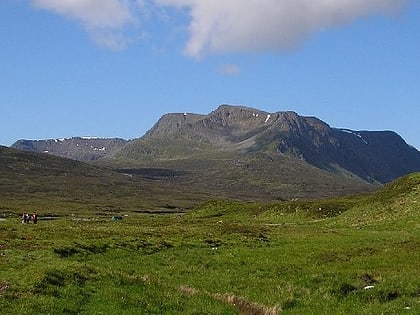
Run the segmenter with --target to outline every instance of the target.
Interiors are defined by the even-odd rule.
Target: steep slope
[[[405,143],[401,137],[390,131],[354,131],[347,129],[332,128],[324,122],[314,117],[303,117],[293,112],[285,112],[269,113],[248,107],[221,105],[218,109],[207,115],[187,114],[168,114],[162,117],[151,130],[141,138],[128,144],[115,155],[119,161],[135,161],[139,162],[189,159],[194,158],[204,160],[216,152],[236,152],[238,158],[243,155],[263,153],[276,156],[285,156],[297,158],[317,168],[334,173],[343,173],[358,177],[366,181],[384,183],[412,172],[420,171],[420,152]]]
[[[97,160],[107,156],[112,156],[112,154],[124,146],[129,141],[118,138],[113,138],[81,137],[74,137],[70,138],[55,139],[41,140],[19,140],[10,147],[22,150],[35,152],[46,153],[57,156],[64,157],[81,161],[88,161]]]
[[[221,105],[219,108],[208,115],[202,115],[183,113],[185,114],[168,114],[163,116],[150,131],[148,131],[142,139],[150,139],[166,137],[193,140],[200,142],[204,142],[215,146],[222,147],[239,143],[252,137],[267,128],[273,122],[269,122],[270,118],[270,114],[254,109],[242,106],[237,106]]]

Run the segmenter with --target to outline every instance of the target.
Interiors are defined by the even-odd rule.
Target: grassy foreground
[[[386,187],[377,194],[356,198],[270,204],[212,202],[186,214],[154,215],[126,212],[121,221],[112,221],[109,215],[83,213],[39,221],[37,225],[20,223],[19,213],[0,222],[0,313],[5,314],[420,314],[420,174],[414,174]]]

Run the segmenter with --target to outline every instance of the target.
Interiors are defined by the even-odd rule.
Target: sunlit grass
[[[391,186],[376,195],[322,201],[270,203],[210,202],[187,214],[146,215],[133,212],[123,212],[123,221],[111,221],[111,213],[93,213],[86,211],[80,213],[61,215],[53,220],[40,220],[38,224],[21,225],[18,213],[8,213],[10,217],[0,223],[0,307],[2,314],[284,314],[420,314],[420,240],[419,175],[415,175],[399,182],[406,189]],[[57,204],[62,209],[60,214],[65,214],[65,205]]]

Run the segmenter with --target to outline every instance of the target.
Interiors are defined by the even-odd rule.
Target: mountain
[[[128,144],[116,153],[115,159],[130,161],[156,161],[183,160],[187,158],[198,158],[204,160],[216,152],[235,152],[237,157],[265,154],[278,159],[287,157],[298,159],[316,168],[335,174],[345,174],[356,177],[372,183],[385,183],[404,175],[420,170],[420,152],[406,143],[399,135],[391,131],[361,131],[333,128],[326,123],[314,117],[303,117],[291,111],[270,113],[249,107],[222,105],[208,115],[182,113],[165,115],[141,138]]]
[[[19,140],[10,147],[22,150],[35,152],[48,153],[52,155],[69,158],[81,161],[91,161],[100,159],[106,156],[111,156],[122,147],[130,141],[118,138],[79,137],[73,137],[71,138],[52,139],[44,140]]]
[[[420,152],[406,143],[399,135],[391,131],[358,131],[334,128],[316,117],[304,117],[290,111],[271,113],[244,106],[222,105],[209,114],[179,113],[165,114],[143,137],[134,140],[78,138],[38,141],[20,140],[12,147],[59,155],[85,161],[110,168],[139,180],[151,181],[158,187],[165,187],[164,196],[147,196],[168,200],[167,204],[173,204],[177,200],[239,199],[252,201],[259,200],[274,200],[328,197],[373,191],[380,185],[407,174],[420,171]]]

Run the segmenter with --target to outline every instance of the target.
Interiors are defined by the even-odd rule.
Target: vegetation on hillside
[[[113,164],[112,167],[96,166],[43,154],[27,152],[0,147],[0,189],[3,211],[11,213],[27,211],[50,215],[76,213],[87,210],[93,213],[106,213],[122,211],[155,211],[178,212],[190,209],[210,200],[226,199],[252,201],[261,200],[277,200],[326,196],[342,195],[376,188],[351,179],[344,181],[331,175],[307,166],[299,169],[293,168],[295,164],[287,159],[271,161],[269,156],[257,156],[239,160],[232,160],[225,154],[209,156],[205,165],[201,159],[184,160],[174,165],[169,161],[145,167],[140,164],[127,166]]]
[[[111,220],[111,213],[94,213],[82,207],[74,216],[60,216],[52,220],[40,220],[37,225],[20,223],[19,213],[11,212],[6,220],[0,222],[0,308],[3,314],[315,314],[420,314],[420,224],[420,174],[413,174],[388,185],[373,195],[322,200],[268,203],[221,201],[210,202],[184,214],[143,214],[126,210],[118,213],[123,217],[119,222]],[[55,205],[65,214],[69,203],[60,202]],[[121,209],[130,209],[125,206],[126,199],[120,198]],[[34,194],[31,201],[35,202],[38,196]],[[6,208],[1,199],[0,208]]]
[[[0,181],[1,209],[3,213],[37,212],[43,215],[67,215],[80,212],[101,213],[106,213],[122,211],[165,210],[170,212],[177,208],[188,209],[202,201],[203,197],[198,194],[183,192],[169,180],[153,180],[148,178],[138,177],[131,174],[115,172],[108,168],[98,167],[72,160],[52,156],[45,154],[26,152],[0,147]]]

